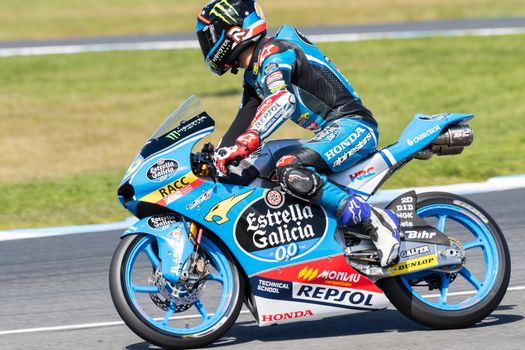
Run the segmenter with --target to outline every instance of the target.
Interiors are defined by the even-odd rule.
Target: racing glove
[[[239,161],[246,158],[260,147],[261,140],[258,131],[250,129],[239,136],[236,140],[234,146],[220,148],[215,152],[214,157],[215,166],[220,172],[227,175],[228,171],[227,166],[234,161]]]

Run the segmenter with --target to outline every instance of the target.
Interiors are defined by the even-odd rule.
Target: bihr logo
[[[295,311],[276,314],[262,315],[261,317],[261,321],[263,322],[267,322],[280,321],[284,320],[300,318],[312,316],[314,315],[312,311],[313,310],[306,310],[304,311]]]
[[[254,202],[243,211],[237,222],[235,230],[235,239],[239,246],[248,254],[261,260],[270,261],[280,261],[294,259],[311,251],[324,235],[327,228],[327,220],[325,212],[320,207],[297,201],[289,196],[282,194],[282,199],[269,200],[266,196]],[[281,202],[277,207],[272,205]]]
[[[176,161],[167,159],[159,159],[156,164],[155,164],[148,170],[147,175],[148,179],[154,181],[159,182],[167,180],[173,176],[176,172],[178,168],[178,164]]]
[[[408,239],[432,239],[438,233],[435,231],[430,231],[424,230],[420,231],[416,230],[406,230],[404,235],[407,235]]]

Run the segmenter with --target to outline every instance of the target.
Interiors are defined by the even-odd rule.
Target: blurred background
[[[128,215],[116,201],[116,189],[125,170],[144,142],[165,118],[192,93],[198,95],[218,126],[210,141],[216,142],[223,134],[237,111],[241,94],[241,76],[226,75],[220,78],[209,72],[198,49],[130,51],[31,56],[0,57],[0,229],[21,228],[96,223],[121,220]],[[319,45],[351,82],[380,123],[380,147],[393,143],[416,112],[432,113],[449,112],[473,113],[477,117],[469,124],[475,129],[475,143],[459,157],[436,158],[429,162],[414,162],[387,183],[387,188],[442,184],[484,180],[492,176],[525,173],[525,101],[525,35],[442,37],[324,43]],[[1,0],[0,5],[0,42],[30,40],[173,33],[193,33],[196,14],[205,1],[171,0]],[[260,0],[270,26],[275,29],[285,23],[304,27],[525,16],[524,0],[325,0],[321,1],[277,0]],[[290,123],[273,137],[304,137],[309,135]]]

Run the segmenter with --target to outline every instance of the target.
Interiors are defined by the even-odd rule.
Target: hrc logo
[[[368,169],[364,169],[357,172],[353,174],[350,174],[351,183],[352,182],[361,181],[365,179],[369,178],[375,175],[376,175],[375,168],[373,167],[369,167]]]

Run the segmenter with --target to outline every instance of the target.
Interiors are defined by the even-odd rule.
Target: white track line
[[[447,293],[447,296],[454,296],[467,295],[471,295],[477,293],[474,291],[466,291],[464,292],[459,292]],[[518,291],[525,290],[525,286],[518,286],[516,287],[511,287],[506,290],[508,291]],[[432,297],[440,297],[440,294],[430,294],[428,295],[423,295],[423,297],[431,298]]]
[[[127,51],[160,50],[168,50],[191,49],[198,48],[200,44],[195,40],[181,40],[179,41],[159,41],[132,43],[85,44],[54,46],[8,48],[0,49],[0,57],[26,56],[60,54],[74,54],[92,52]],[[508,28],[476,29],[441,30],[404,31],[394,32],[362,33],[349,33],[318,35],[310,35],[309,38],[314,42],[320,43],[327,42],[348,42],[372,40],[425,38],[430,37],[488,36],[525,34],[525,28],[521,27],[510,27]]]
[[[484,182],[455,184],[438,186],[416,187],[412,188],[414,190],[418,193],[429,192],[447,192],[462,195],[467,195],[502,191],[525,188],[525,174],[520,174],[516,175],[495,177],[491,178]],[[395,189],[379,190],[375,195],[370,198],[368,202],[372,204],[387,203],[391,201],[395,198],[411,189],[411,188],[404,188],[400,189]]]
[[[61,331],[76,330],[98,328],[116,326],[124,325],[124,321],[115,321],[111,322],[107,322],[93,323],[72,325],[49,327],[22,329],[9,330],[5,331],[0,331],[0,336],[5,335],[22,334],[31,333],[46,332]],[[200,318],[200,315],[190,315],[186,316],[173,317],[170,319],[189,319]],[[514,287],[509,287],[506,292],[513,291],[518,291],[525,290],[525,286],[518,286]],[[459,295],[463,295],[474,294],[474,292],[457,292],[455,293],[449,293],[448,296]],[[239,314],[248,314],[251,313],[247,310],[242,310]],[[434,295],[425,295],[425,297],[436,297],[440,295],[438,294]]]
[[[107,322],[93,323],[72,325],[49,327],[34,328],[24,329],[20,329],[4,331],[0,331],[0,336],[2,335],[23,334],[28,333],[49,332],[56,331],[73,330],[86,329],[106,327],[117,326],[126,324],[122,321],[114,321],[112,322]],[[201,318],[201,315],[190,315],[186,316],[181,316],[171,317],[170,319],[174,320],[189,319]],[[250,312],[247,310],[242,310],[239,314],[246,314]]]

